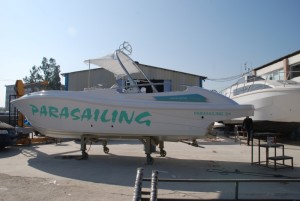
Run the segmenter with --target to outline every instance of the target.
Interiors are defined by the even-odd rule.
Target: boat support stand
[[[164,141],[160,141],[159,144],[160,151],[160,155],[161,157],[165,157],[167,154],[167,153],[164,149]]]
[[[142,139],[139,140],[144,144],[144,149],[146,156],[146,164],[148,165],[152,165],[154,161],[154,160],[151,155],[151,154],[153,151],[153,146],[151,137],[146,137]],[[155,150],[155,145],[154,148]]]
[[[88,153],[86,151],[86,144],[88,140],[88,138],[86,136],[82,135],[81,138],[81,149],[82,155],[80,159],[85,160],[89,159],[88,158]]]
[[[85,151],[87,150],[86,147],[87,142],[90,141],[92,144],[92,140],[93,141],[97,142],[99,140],[95,139],[95,136],[83,135],[81,137],[81,149],[82,155],[80,159],[84,159],[85,160],[89,158],[87,157],[89,157],[87,152]],[[103,139],[102,142],[103,148],[103,152],[107,154],[109,153],[109,148],[107,146],[107,140]]]
[[[108,154],[109,152],[109,148],[107,146],[107,140],[103,140],[102,142],[103,148],[104,153]]]
[[[155,152],[155,148],[157,144],[151,137],[145,137],[144,139],[140,139],[140,141],[144,144],[144,148],[146,156],[146,164],[148,165],[152,165],[154,161],[153,156],[152,158],[151,153]],[[164,141],[159,141],[160,155],[161,157],[165,157],[167,153],[164,149]]]

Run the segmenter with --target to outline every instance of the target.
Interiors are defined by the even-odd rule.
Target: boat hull
[[[149,136],[157,137],[162,140],[167,140],[174,141],[188,139],[195,139],[205,135],[210,124],[217,121],[250,115],[254,113],[251,105],[243,106],[236,104],[190,103],[162,101],[157,101],[150,95],[126,95],[106,93],[97,93],[56,91],[58,92],[41,92],[28,95],[14,101],[13,104],[23,113],[34,128],[43,134],[51,137],[72,138],[79,138],[83,135],[91,135],[106,138],[106,137],[135,138]]]
[[[268,89],[246,93],[238,96],[232,97],[233,100],[240,104],[251,104],[255,107],[254,116],[251,118],[256,121],[262,121],[285,122],[300,122],[300,106],[299,102],[300,98],[300,88],[282,88],[284,89],[276,88],[272,88]]]

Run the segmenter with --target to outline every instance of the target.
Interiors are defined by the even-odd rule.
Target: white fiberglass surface
[[[90,63],[96,65],[105,69],[113,73],[114,75],[119,76],[125,76],[127,75],[123,68],[121,67],[119,62],[117,59],[115,54],[114,53],[106,56],[94,59],[90,59],[85,61],[86,64]],[[132,60],[122,52],[118,51],[117,52],[117,53],[120,59],[124,66],[126,66],[126,70],[127,70],[129,74],[137,73],[141,72],[136,67]]]

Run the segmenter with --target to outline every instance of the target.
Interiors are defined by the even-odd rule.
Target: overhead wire
[[[240,78],[249,73],[250,72],[246,72],[244,73],[228,77],[220,78],[206,78],[206,80],[218,82],[223,82],[232,81]]]

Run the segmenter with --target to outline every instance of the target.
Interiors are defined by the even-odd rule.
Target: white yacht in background
[[[227,88],[221,91],[221,95],[222,94],[230,98],[240,104],[251,104],[255,107],[254,116],[251,118],[255,121],[287,122],[293,122],[300,123],[300,83],[293,80],[272,80],[264,79],[260,77],[252,75],[248,75],[241,78],[238,82]]]

